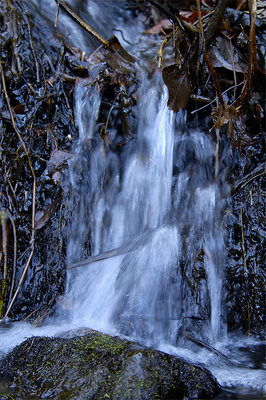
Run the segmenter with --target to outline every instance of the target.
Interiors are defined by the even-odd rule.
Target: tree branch
[[[220,21],[223,16],[229,0],[220,0],[216,7],[214,12],[212,15],[210,20],[208,24],[207,30],[205,36],[206,48],[208,45],[208,44],[212,37],[215,33],[219,25]]]
[[[64,10],[68,15],[84,29],[88,32],[104,45],[108,47],[109,47],[109,42],[106,40],[100,35],[92,28],[85,22],[73,11],[67,5],[64,1],[60,0],[55,0],[58,6]]]

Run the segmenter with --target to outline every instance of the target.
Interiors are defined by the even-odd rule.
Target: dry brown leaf
[[[208,51],[208,55],[213,67],[222,67],[228,70],[233,71],[234,67],[236,72],[247,73],[248,67],[243,55],[235,47],[231,47],[229,40],[219,36],[216,40],[216,45],[211,47]]]
[[[228,123],[229,122],[233,119],[236,119],[237,115],[237,111],[234,106],[232,106],[225,104],[222,108],[222,106],[215,107],[213,108],[212,117],[214,121],[217,128]]]
[[[67,166],[67,160],[75,156],[75,154],[67,151],[60,150],[56,150],[51,153],[51,156],[47,163],[47,166],[48,170],[50,173],[54,171],[55,170],[57,170]]]
[[[35,228],[36,230],[40,229],[44,226],[46,225],[46,224],[50,219],[53,215],[61,201],[61,199],[59,196],[53,203],[49,205],[43,210],[36,213],[35,220]]]
[[[154,25],[150,28],[145,31],[144,34],[146,34],[155,35],[160,33],[164,33],[165,30],[171,30],[172,28],[172,22],[168,19],[163,19],[158,23]]]
[[[191,86],[187,71],[185,70],[180,70],[178,66],[176,64],[163,68],[162,74],[164,82],[168,89],[169,96],[168,103],[168,107],[175,112],[179,111],[181,109],[185,109],[189,100],[191,92]]]
[[[193,11],[184,11],[180,10],[179,13],[180,19],[188,23],[192,23],[191,24],[195,23],[198,19],[198,15],[197,10]],[[202,11],[201,10],[201,15],[204,16],[208,14],[208,12]]]

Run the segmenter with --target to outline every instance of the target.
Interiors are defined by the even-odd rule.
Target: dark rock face
[[[56,399],[135,399],[182,399],[186,397],[191,399],[206,398],[210,399],[219,391],[218,386],[209,373],[195,366],[186,363],[170,355],[118,338],[92,331],[87,335],[70,339],[60,338],[44,338],[36,337],[28,339],[18,346],[1,361],[0,368],[0,399],[13,397],[17,400]]]

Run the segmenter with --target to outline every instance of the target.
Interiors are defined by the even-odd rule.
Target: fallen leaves
[[[61,197],[58,197],[56,200],[46,207],[41,211],[37,212],[35,218],[35,230],[42,229],[40,228],[44,227],[54,214],[57,208],[61,201]]]
[[[215,45],[211,47],[208,51],[208,55],[213,67],[224,68],[232,72],[235,68],[235,72],[246,73],[248,69],[248,65],[244,56],[238,49],[230,44],[230,40],[220,36],[215,39]]]
[[[169,95],[168,103],[168,107],[175,112],[180,110],[186,108],[188,102],[190,97],[191,91],[191,86],[187,71],[184,71],[175,64],[164,68],[162,74],[164,82],[168,89]]]
[[[75,154],[71,152],[62,150],[56,150],[52,152],[50,158],[47,163],[48,172],[54,172],[55,170],[59,170],[67,166],[67,161],[71,158],[75,156]]]
[[[160,22],[154,25],[150,28],[145,31],[144,34],[157,35],[155,34],[165,33],[166,30],[171,30],[172,28],[172,21],[171,21],[168,19],[162,19]]]

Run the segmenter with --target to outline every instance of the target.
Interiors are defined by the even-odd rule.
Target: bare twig
[[[243,213],[242,206],[240,211],[241,211],[240,215],[241,219],[241,245],[243,254],[243,258],[244,266],[247,273],[248,271],[246,262],[246,258],[245,245],[244,238],[243,221]]]
[[[266,174],[266,164],[261,164],[257,166],[252,172],[245,176],[241,179],[232,187],[231,194],[233,196],[240,192],[242,190],[250,183],[255,179]]]
[[[23,272],[19,281],[18,286],[9,304],[6,312],[4,316],[6,318],[8,315],[19,292],[25,277],[32,258],[34,253],[35,231],[34,226],[33,224],[32,231],[31,239],[30,243],[31,247],[31,251],[26,264],[23,270]],[[35,206],[36,186],[36,179],[34,179],[33,184],[33,210],[34,216],[35,214]],[[34,221],[33,219],[33,223],[34,225]]]
[[[109,42],[106,40],[100,35],[84,21],[75,13],[71,9],[71,8],[67,6],[65,2],[61,0],[55,0],[58,6],[64,10],[68,15],[84,29],[93,36],[104,45],[108,47],[109,47]]]
[[[216,180],[218,176],[219,164],[219,138],[220,140],[219,133],[219,128],[216,127],[215,129],[216,135],[216,143],[215,160],[215,171],[214,176]]]
[[[0,302],[0,316],[4,315],[3,314],[4,305],[5,301],[5,296],[7,283],[8,267],[8,251],[9,239],[8,218],[6,213],[4,209],[0,214],[0,218],[1,236],[2,239],[1,244],[1,249],[0,253],[1,255],[0,264],[3,257],[3,269],[1,285]]]
[[[214,83],[218,99],[219,99],[220,105],[223,109],[224,105],[224,101],[220,87],[216,72],[215,71],[209,59],[206,49],[206,42],[204,34],[203,26],[201,17],[200,0],[196,0],[197,8],[198,19],[199,21],[200,35],[202,43],[204,54],[205,59],[206,61]],[[217,179],[219,166],[219,126],[217,123],[215,127],[216,137],[216,143],[215,164],[215,169],[214,173],[215,179]]]
[[[216,7],[214,12],[212,15],[208,24],[207,30],[205,35],[206,47],[207,47],[211,39],[215,33],[220,23],[220,21],[223,16],[229,0],[220,0]]]
[[[138,237],[127,244],[111,250],[90,257],[86,259],[68,266],[67,269],[71,269],[76,268],[90,264],[96,262],[121,255],[124,255],[128,253],[137,249],[140,244],[143,244],[143,240],[147,240],[153,232],[154,231],[148,231]]]
[[[16,228],[14,220],[11,214],[7,209],[6,211],[7,215],[11,223],[13,232],[13,268],[11,284],[9,294],[9,303],[10,303],[12,296],[14,288],[16,272],[17,254],[17,241]]]
[[[208,102],[209,103],[195,110],[191,111],[191,114],[193,114],[204,109],[208,107],[216,101],[217,101],[218,98],[216,96],[213,100],[209,101]],[[244,84],[244,81],[241,82],[235,86],[235,85],[230,87],[223,92],[222,91],[222,95],[226,94],[227,92],[240,86]],[[191,97],[193,100],[193,95]],[[197,98],[194,99],[197,100]],[[205,101],[207,102],[207,100]]]
[[[202,20],[201,10],[200,5],[200,0],[196,0],[197,9],[197,13],[199,26],[199,31],[198,50],[198,54],[196,68],[196,76],[198,77],[199,70],[200,64],[200,56],[198,56],[202,53],[202,49],[205,56],[206,51],[206,47],[204,31]]]
[[[28,13],[26,13],[25,16],[26,22],[28,26],[29,36],[29,41],[35,63],[36,73],[36,80],[39,84],[40,82],[40,69],[38,60],[35,49],[32,36],[31,27],[31,26]]]
[[[243,256],[243,261],[246,274],[245,275],[245,286],[246,284],[247,296],[248,294],[248,280],[247,275],[248,277],[248,271],[246,259],[245,243],[244,236],[243,217],[243,211],[242,206],[240,210],[241,229],[241,244]],[[248,335],[250,335],[250,302],[248,297],[247,300],[247,305],[248,323]]]
[[[251,94],[252,84],[254,74],[257,69],[257,59],[256,40],[255,25],[257,8],[256,1],[257,0],[250,0],[248,1],[249,7],[250,25],[249,40],[249,59],[248,74],[247,78],[248,82],[248,89],[249,95]]]
[[[171,20],[174,21],[175,19],[175,15],[166,7],[158,1],[156,0],[147,0],[145,1],[151,4],[151,5],[155,7],[162,12]]]
[[[232,62],[233,72],[235,86],[234,93],[234,100],[236,99],[236,95],[237,79],[236,70],[234,57],[234,53],[231,37],[230,37],[226,35],[224,35],[229,41],[230,46],[230,50]]]
[[[204,33],[202,21],[201,11],[200,4],[200,0],[196,0],[197,8],[197,13],[199,24],[200,33],[201,33],[203,41],[204,41]]]
[[[210,351],[217,355],[222,357],[227,360],[228,360],[228,357],[213,347],[201,341],[186,333],[184,333],[184,337],[185,337],[191,341],[195,343],[201,347],[205,348]]]
[[[30,314],[23,319],[23,322],[27,321],[27,319],[28,319],[42,307],[40,306],[38,307],[36,308],[38,309],[33,310]]]
[[[249,60],[247,76],[241,93],[236,102],[239,105],[243,105],[244,101],[250,99],[252,90],[252,86],[254,75],[257,70],[257,59],[256,40],[255,25],[257,8],[257,4],[256,0],[249,0],[248,2],[249,6],[250,28],[248,40],[249,44]]]
[[[218,99],[221,106],[224,107],[225,105],[221,90],[218,78],[214,68],[213,67],[211,63],[208,55],[205,49],[204,51],[204,56],[208,66],[209,71],[212,77],[215,88],[215,89],[217,96]]]
[[[58,20],[59,12],[59,6],[57,3],[57,7],[55,21],[54,26],[56,29]]]
[[[161,68],[162,67],[163,55],[164,49],[167,43],[173,36],[173,32],[170,33],[170,34],[165,37],[160,47],[159,52],[158,68]]]

